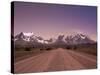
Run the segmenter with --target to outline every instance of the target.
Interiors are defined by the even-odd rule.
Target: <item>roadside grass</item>
[[[25,48],[16,48],[14,52],[14,62],[16,62],[30,57],[43,53],[54,49],[50,47],[42,48],[33,48],[27,47]]]
[[[71,50],[83,52],[94,55],[98,56],[97,55],[97,44],[83,44],[81,45],[69,46],[66,47],[67,50]]]
[[[55,46],[50,47],[52,46],[38,47],[40,48],[36,47],[38,48],[28,47],[23,47],[15,48],[14,53],[14,60],[15,62],[28,58],[39,54],[53,50],[57,49],[58,48],[63,48],[67,50],[72,50],[80,52],[83,52],[97,56],[97,44],[82,44],[80,45],[67,45],[57,47]]]

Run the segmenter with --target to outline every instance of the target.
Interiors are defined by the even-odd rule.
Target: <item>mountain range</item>
[[[87,43],[91,44],[96,42],[95,41],[90,39],[89,36],[82,34],[75,34],[64,36],[66,35],[59,35],[56,39],[52,38],[51,38],[47,40],[46,40],[40,36],[33,35],[35,34],[33,32],[29,33],[26,33],[22,32],[18,34],[14,37],[15,46],[16,45],[20,46],[21,44],[21,46],[32,45],[38,45],[36,46],[41,45],[70,45],[85,44],[89,44]]]

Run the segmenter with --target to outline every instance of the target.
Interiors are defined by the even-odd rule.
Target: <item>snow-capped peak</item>
[[[81,34],[80,34],[80,36],[83,40],[84,39],[88,36]]]
[[[90,39],[87,35],[81,34],[76,34],[68,36],[67,35],[66,39],[65,39],[68,44],[81,44],[90,43],[94,43],[94,41]]]
[[[32,36],[33,34],[33,32],[29,33],[24,32],[23,34],[26,36]]]
[[[41,36],[37,36],[32,33],[34,32],[29,33],[21,32],[21,33],[16,35],[14,39],[15,41],[19,40],[17,41],[23,41],[21,40],[28,42],[34,42],[32,43],[36,42],[34,43],[38,42],[36,43],[47,44],[53,44],[57,43],[66,44],[79,44],[90,43],[94,43],[94,41],[90,39],[87,35],[83,34],[71,34],[66,36],[64,35],[59,35],[57,39],[52,38],[47,40],[44,40]]]

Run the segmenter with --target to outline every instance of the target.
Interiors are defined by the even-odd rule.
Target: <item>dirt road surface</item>
[[[59,48],[57,49],[45,52],[35,56],[19,61],[15,63],[14,64],[15,67],[14,70],[15,73],[22,73],[37,72],[43,72],[54,71],[73,70],[87,69],[96,68],[97,63],[96,56],[91,55],[80,52],[76,52],[71,50],[65,50],[61,48]]]

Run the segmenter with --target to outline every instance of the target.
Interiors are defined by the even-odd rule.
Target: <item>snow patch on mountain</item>
[[[15,41],[19,40],[18,41],[24,40],[23,41],[35,43],[33,42],[37,43],[46,44],[77,44],[90,43],[94,43],[94,41],[90,39],[87,35],[83,34],[72,34],[65,36],[67,35],[60,35],[56,38],[58,39],[51,38],[47,40],[45,40],[40,36],[33,35],[35,34],[33,32],[29,33],[22,32],[18,34],[17,34],[14,39]]]
[[[32,36],[33,34],[33,32],[29,33],[24,32],[23,34],[26,36]]]

